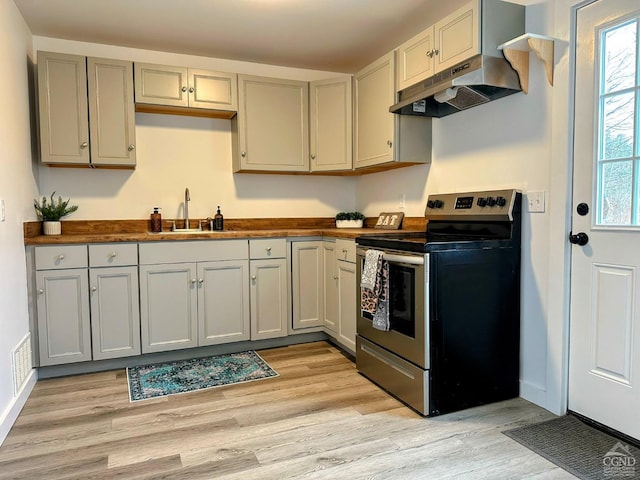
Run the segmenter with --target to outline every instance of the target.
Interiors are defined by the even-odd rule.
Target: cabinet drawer
[[[286,256],[286,239],[282,238],[270,238],[268,239],[253,239],[249,241],[250,257],[252,259],[285,258]]]
[[[355,240],[340,239],[336,239],[335,250],[336,260],[343,260],[354,263],[356,262],[356,247]]]
[[[129,266],[138,264],[138,255],[137,244],[133,243],[112,243],[108,244],[95,244],[89,245],[89,265],[92,267]]]
[[[52,245],[50,246],[39,246],[35,247],[35,262],[36,270],[64,269],[73,268],[83,268],[88,266],[87,245]]]
[[[163,242],[141,243],[139,246],[139,261],[140,265],[151,264],[197,262],[229,260],[240,260],[248,258],[248,244],[247,240],[215,240],[211,241],[179,241]]]

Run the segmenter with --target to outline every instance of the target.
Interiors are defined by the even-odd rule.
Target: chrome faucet
[[[185,218],[185,229],[189,229],[189,218],[188,207],[190,199],[190,194],[188,186],[185,190],[184,212]]]

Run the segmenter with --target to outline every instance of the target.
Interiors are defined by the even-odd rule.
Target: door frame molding
[[[568,42],[560,40],[555,42],[556,57],[555,78],[553,92],[553,112],[551,123],[550,197],[554,200],[550,203],[549,222],[550,230],[548,242],[549,258],[547,292],[547,318],[546,387],[543,407],[558,415],[566,414],[568,408],[569,360],[571,245],[567,239],[572,227],[574,131],[577,15],[579,10],[599,0],[564,0],[551,3],[556,38],[569,38]]]

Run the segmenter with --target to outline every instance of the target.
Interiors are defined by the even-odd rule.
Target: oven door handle
[[[424,256],[400,255],[398,254],[386,253],[386,251],[383,255],[383,260],[389,262],[398,263],[402,263],[416,265],[424,265],[425,259],[424,261]]]

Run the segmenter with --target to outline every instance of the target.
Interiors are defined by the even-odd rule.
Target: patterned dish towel
[[[369,317],[373,318],[373,326],[378,329],[387,331],[389,328],[388,280],[389,272],[388,262],[384,261],[381,252],[374,250],[368,250],[366,254],[364,267],[361,279],[361,309],[363,314],[368,314]]]

